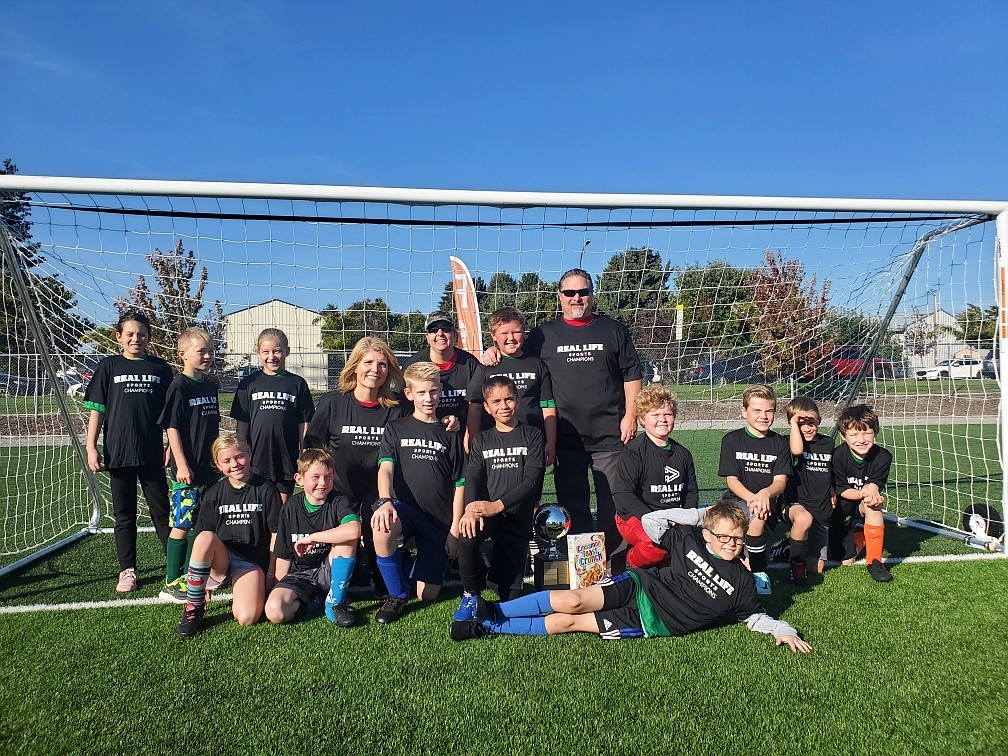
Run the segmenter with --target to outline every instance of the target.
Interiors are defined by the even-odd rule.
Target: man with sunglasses
[[[558,417],[557,446],[554,474],[557,502],[571,513],[571,534],[594,531],[590,507],[589,470],[595,486],[597,529],[604,531],[609,555],[617,550],[623,539],[616,527],[612,485],[615,481],[617,462],[623,447],[637,435],[637,420],[634,404],[642,384],[639,358],[627,327],[609,317],[593,313],[594,289],[590,274],[578,267],[561,275],[558,294],[561,316],[530,331],[523,351],[541,358],[550,370]],[[500,358],[499,351],[492,347],[484,353],[483,364],[496,364]]]
[[[634,569],[592,586],[575,590],[543,591],[500,603],[476,601],[470,618],[452,621],[449,631],[451,639],[461,641],[498,634],[545,635],[573,632],[595,633],[606,639],[679,636],[737,621],[744,621],[750,630],[774,636],[777,646],[786,645],[794,652],[810,653],[811,648],[788,623],[768,616],[760,603],[752,573],[739,561],[744,545],[749,516],[735,500],[720,500],[705,510],[671,508],[650,513],[641,518],[645,529],[653,539],[670,553],[670,563],[667,567]]]
[[[466,394],[473,375],[480,364],[479,360],[469,352],[455,346],[456,329],[451,315],[443,311],[430,312],[425,322],[425,335],[427,346],[404,360],[401,366],[403,370],[415,362],[432,362],[439,367],[442,391],[436,414],[440,421],[451,415],[458,418],[461,429],[465,430],[469,404]],[[410,402],[401,396],[409,414],[413,409]],[[456,430],[454,423],[448,429]]]

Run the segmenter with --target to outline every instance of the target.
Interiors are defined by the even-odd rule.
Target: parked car
[[[981,378],[996,379],[997,377],[996,365],[993,359],[984,359],[982,364],[981,373]]]
[[[860,374],[867,360],[862,347],[842,347],[835,350],[829,358],[829,365],[836,377],[853,379]],[[886,378],[893,379],[896,374],[896,367],[892,360],[875,357],[863,374],[867,377]]]
[[[0,394],[15,396],[28,396],[34,394],[34,381],[28,378],[13,375],[6,373],[0,373]]]
[[[225,371],[220,376],[220,386],[222,391],[234,392],[241,380],[255,372],[261,369],[250,365],[245,366]]]
[[[762,356],[758,353],[750,353],[704,363],[682,371],[680,375],[680,383],[704,384],[705,383],[722,385],[730,383],[760,383],[766,380],[763,370]]]
[[[918,379],[935,380],[942,378],[960,379],[965,378],[980,378],[983,371],[983,361],[979,359],[965,358],[944,360],[933,367],[924,369],[917,369],[916,374]]]

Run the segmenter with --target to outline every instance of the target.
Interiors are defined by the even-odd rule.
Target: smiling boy
[[[448,634],[457,641],[498,634],[529,635],[549,635],[572,632],[595,633],[606,639],[671,636],[681,636],[734,621],[744,621],[750,630],[773,635],[778,646],[786,645],[793,651],[807,653],[812,649],[788,623],[767,616],[757,597],[753,576],[738,559],[744,547],[748,515],[736,501],[719,501],[702,512],[694,509],[664,509],[662,521],[652,523],[653,537],[670,553],[671,565],[657,569],[634,569],[589,587],[574,590],[544,591],[499,604],[479,601],[472,618],[452,621]],[[695,526],[680,526],[675,523],[690,523]]]

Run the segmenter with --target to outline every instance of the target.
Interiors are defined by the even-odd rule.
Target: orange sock
[[[882,558],[885,528],[884,525],[871,525],[865,524],[864,531],[866,554],[866,563],[870,564],[875,561],[881,561]]]
[[[853,539],[856,554],[859,554],[865,550],[865,539],[864,530],[854,530]]]

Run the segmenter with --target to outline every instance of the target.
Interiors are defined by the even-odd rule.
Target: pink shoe
[[[137,580],[135,568],[128,568],[121,571],[119,575],[118,582],[116,586],[116,591],[122,593],[135,591],[137,588]]]

